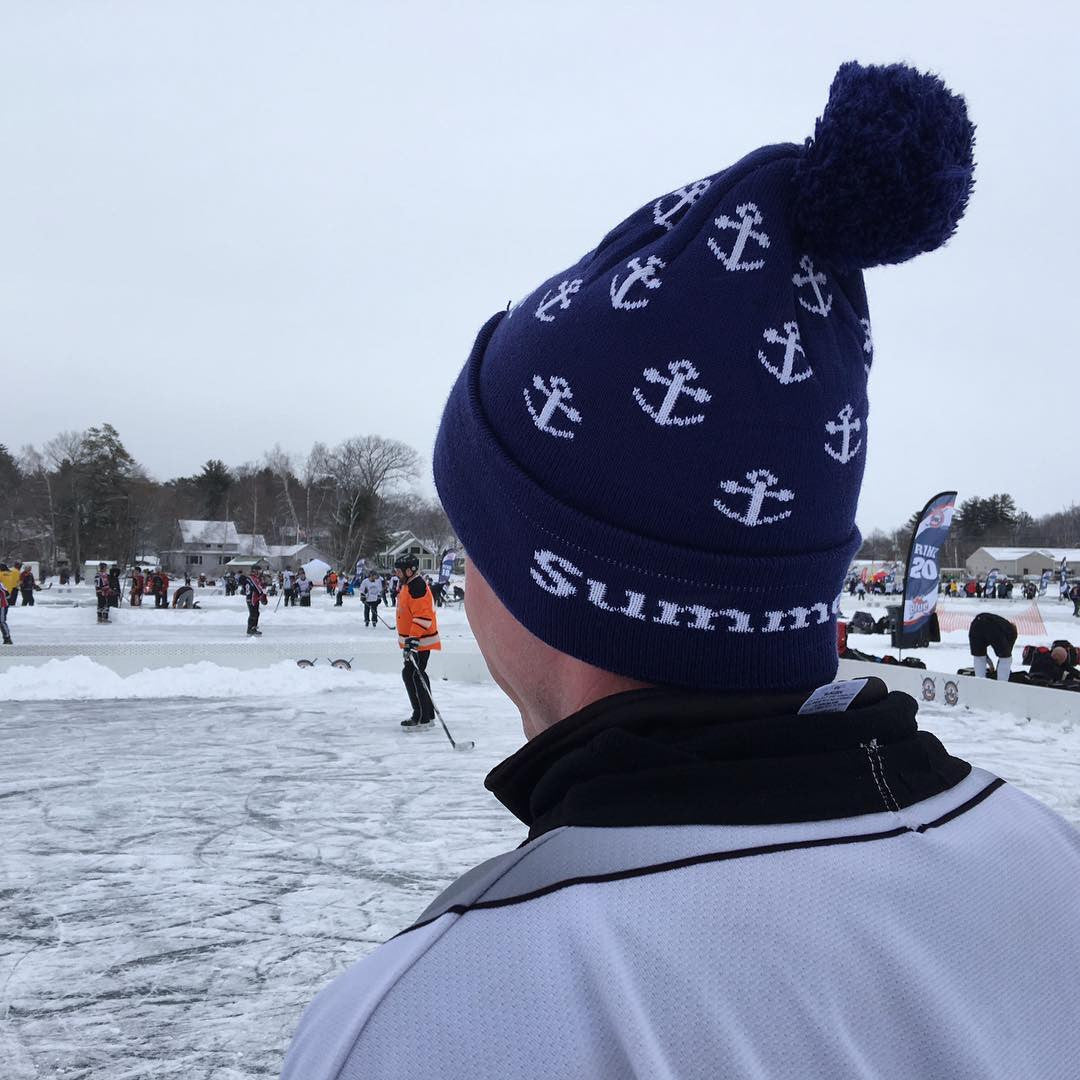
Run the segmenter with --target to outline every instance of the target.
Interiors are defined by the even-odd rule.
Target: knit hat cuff
[[[837,669],[835,617],[838,592],[860,539],[857,529],[837,547],[809,553],[748,556],[688,548],[639,535],[596,519],[549,494],[506,453],[485,416],[479,393],[479,370],[492,335],[505,313],[498,313],[481,330],[469,359],[451,392],[435,445],[434,478],[442,503],[469,556],[505,606],[520,623],[552,647],[601,668],[641,680],[705,689],[802,689],[832,681]]]

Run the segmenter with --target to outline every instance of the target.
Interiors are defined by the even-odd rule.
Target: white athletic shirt
[[[1050,809],[976,768],[955,787],[901,810],[807,823],[757,826],[688,825],[623,828],[562,827],[473,870],[443,894],[417,924],[348,970],[318,996],[302,1019],[283,1071],[286,1080],[792,1080],[1073,1080],[1080,1075],[1080,835]]]
[[[382,599],[382,583],[378,580],[364,579],[360,587],[360,594],[363,601],[372,602]]]

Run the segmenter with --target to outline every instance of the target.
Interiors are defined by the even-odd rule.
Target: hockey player
[[[130,596],[130,603],[132,607],[141,606],[144,591],[146,582],[145,576],[141,568],[136,565],[133,569],[132,574]]]
[[[350,594],[350,584],[346,573],[344,571],[336,577],[335,585],[336,593],[335,606],[342,606],[345,596]]]
[[[109,607],[114,608],[119,608],[122,595],[122,589],[120,575],[120,570],[117,565],[113,565],[108,571],[110,587]]]
[[[151,592],[154,598],[154,609],[164,609],[168,607],[168,594],[169,580],[166,574],[162,569],[158,568],[151,573],[150,578]]]
[[[246,601],[248,613],[247,632],[248,636],[261,636],[261,632],[258,628],[261,605],[265,605],[268,601],[267,593],[260,574],[258,570],[253,568],[246,575],[242,575],[240,579],[240,586]]]
[[[19,587],[22,596],[23,606],[33,606],[35,602],[34,591],[41,591],[41,586],[37,584],[32,568],[28,565],[22,567],[20,575]]]
[[[4,579],[0,576],[0,636],[4,645],[9,645],[13,644],[9,629],[7,617],[9,605],[8,590]],[[6,568],[6,564],[0,563],[0,572],[4,568]]]
[[[106,562],[101,562],[98,566],[98,570],[94,579],[94,585],[97,602],[97,623],[109,623],[109,612],[111,592],[111,582]]]
[[[294,576],[290,566],[286,566],[281,573],[281,586],[283,591],[284,603],[286,607],[295,605],[296,594],[294,588]]]
[[[987,654],[988,647],[993,649],[997,661],[996,670],[997,681],[1009,681],[1012,661],[1012,651],[1017,638],[1017,628],[1013,623],[1001,616],[990,612],[981,612],[973,618],[969,628],[969,644],[976,678],[983,678],[987,676],[988,665]]]
[[[854,518],[867,450],[869,315],[861,270],[937,249],[954,231],[972,187],[974,133],[961,98],[909,67],[842,66],[811,140],[759,149],[732,167],[652,200],[608,233],[597,248],[485,325],[445,407],[432,461],[441,503],[467,552],[466,613],[490,672],[519,709],[528,743],[490,773],[485,784],[528,828],[525,843],[468,872],[417,920],[325,989],[302,1020],[284,1069],[285,1080],[588,1077],[753,1080],[1007,1080],[1075,1076],[1080,1055],[1080,836],[1065,820],[1006,782],[953,756],[916,722],[917,701],[872,677],[836,684],[838,594],[860,538]]]
[[[6,562],[0,562],[0,581],[4,586],[9,598],[9,606],[14,606],[18,595],[20,572],[18,568],[10,568]]]
[[[434,722],[434,713],[430,690],[430,680],[426,672],[431,651],[441,649],[432,594],[427,582],[418,572],[419,561],[415,555],[401,554],[394,562],[395,573],[401,582],[396,609],[396,623],[399,647],[403,650],[404,665],[402,675],[412,710],[410,717],[400,723],[407,729],[426,728]]]
[[[306,577],[306,573],[302,567],[298,572],[295,585],[296,593],[299,601],[299,605],[303,607],[311,607],[311,601],[312,581]]]
[[[360,586],[360,595],[364,605],[365,626],[369,625],[373,628],[377,628],[379,622],[378,615],[378,608],[383,596],[383,583],[375,571],[371,570]]]
[[[396,574],[391,576],[388,588],[390,604],[396,607],[398,594],[400,590],[400,582]]]
[[[196,606],[194,588],[190,585],[184,585],[174,590],[172,605],[172,609],[192,609]]]

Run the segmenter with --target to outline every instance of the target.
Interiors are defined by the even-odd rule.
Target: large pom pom
[[[795,223],[809,252],[827,259],[839,269],[850,270],[903,261],[941,246],[952,234],[964,212],[974,181],[974,131],[962,97],[949,91],[940,79],[904,65],[868,66],[849,61],[840,67],[831,86],[829,100],[796,172]]]

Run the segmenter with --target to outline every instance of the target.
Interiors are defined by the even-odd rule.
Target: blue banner
[[[445,584],[449,582],[457,556],[455,550],[450,550],[444,555],[441,566],[440,575],[440,581]]]
[[[912,540],[907,562],[904,590],[903,623],[903,635],[907,637],[917,633],[926,625],[936,608],[940,574],[940,553],[946,542],[955,510],[956,491],[940,493],[929,501],[921,513]]]

